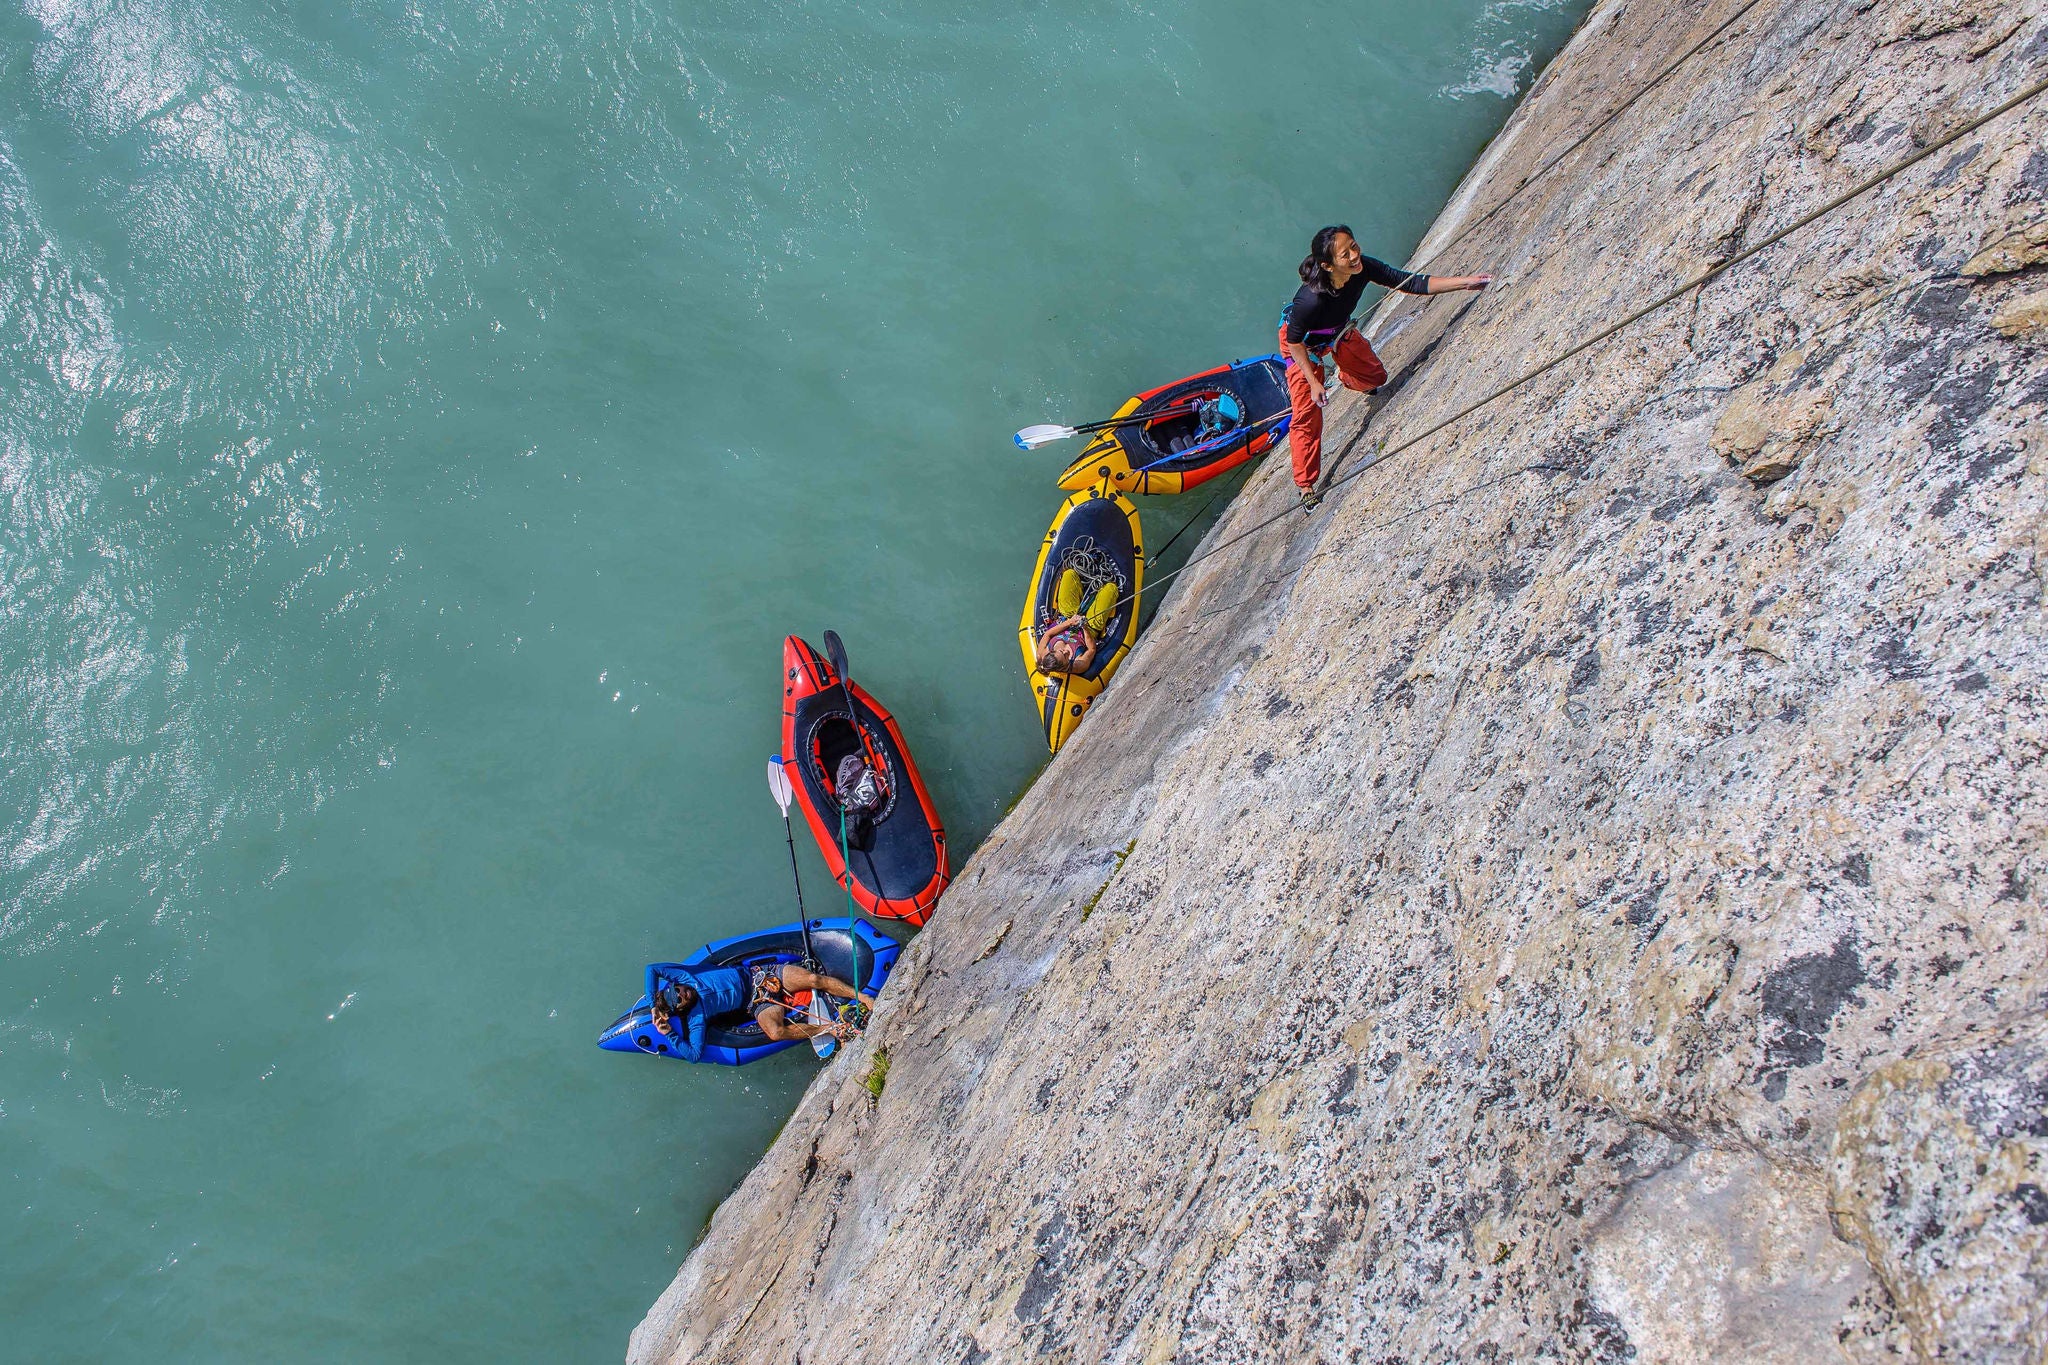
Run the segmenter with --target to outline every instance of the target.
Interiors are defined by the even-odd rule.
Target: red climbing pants
[[[1294,482],[1304,490],[1312,489],[1321,477],[1323,414],[1311,396],[1309,382],[1299,366],[1289,361],[1286,374],[1292,409],[1290,428]],[[1371,346],[1354,328],[1343,331],[1332,350],[1342,384],[1356,392],[1371,393],[1387,382],[1387,372]],[[1283,328],[1279,336],[1283,352],[1287,342]]]

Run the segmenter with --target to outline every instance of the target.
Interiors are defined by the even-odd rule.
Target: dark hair
[[[1313,237],[1308,254],[1297,269],[1303,282],[1320,293],[1333,294],[1337,291],[1330,278],[1331,255],[1335,240],[1340,236],[1356,236],[1347,225],[1338,224],[1323,227]]]

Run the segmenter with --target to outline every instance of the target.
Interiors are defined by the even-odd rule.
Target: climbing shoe
[[[1313,488],[1299,489],[1301,507],[1305,514],[1313,511],[1323,501],[1321,492]]]

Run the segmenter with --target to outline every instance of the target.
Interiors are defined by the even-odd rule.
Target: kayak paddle
[[[804,907],[789,811],[794,795],[793,787],[780,754],[770,757],[767,768],[768,787],[782,814],[796,893],[805,958],[803,966],[814,971],[820,966],[811,942],[807,913]]]
[[[861,717],[850,688],[850,674],[844,645],[834,630],[825,630],[823,639],[827,661],[838,677],[851,721],[861,741],[865,754],[883,769],[881,750],[872,740]]]
[[[869,750],[868,740],[851,690],[849,669],[843,643],[835,631],[828,629],[823,633],[823,642],[828,662],[838,677],[849,714],[864,749]],[[855,903],[852,892],[853,881],[848,843],[845,807],[843,802],[840,806],[840,836],[842,848],[842,861],[849,906],[847,927],[852,971],[851,981],[857,1003],[860,992],[859,938],[855,928]]]
[[[1143,423],[1162,418],[1192,414],[1197,410],[1193,404],[1150,411],[1137,411],[1121,417],[1073,425],[1045,424],[1031,426],[1016,432],[1012,439],[1018,447],[1028,450],[1081,434]]]

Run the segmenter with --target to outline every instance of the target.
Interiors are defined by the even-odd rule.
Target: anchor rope
[[[1740,8],[1669,64],[1625,101],[1585,131],[1556,156],[1543,163],[1482,215],[1464,226],[1430,257],[1429,265],[1441,260],[1448,251],[1513,203],[1522,193],[1619,119],[1693,57],[1723,35],[1760,4],[1762,0],[1748,0]],[[1410,267],[1411,274],[1421,270],[1421,266]]]
[[[1385,448],[1377,459],[1331,481],[1327,487],[1333,490],[1378,469],[1473,414],[1580,355],[1799,232],[2047,91],[2048,79],[2040,79],[1980,115],[1967,120],[1915,152],[1866,177],[1801,216],[1556,355],[1526,371],[1409,438]],[[1155,580],[1155,589],[1207,559],[1222,553],[1299,514],[1291,507],[1260,520],[1216,545],[1196,551],[1185,563]]]

